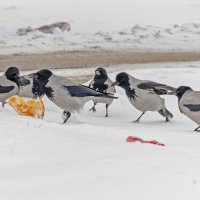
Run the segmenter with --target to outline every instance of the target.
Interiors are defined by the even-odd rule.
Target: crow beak
[[[119,85],[119,82],[115,81],[116,82],[113,82],[111,86],[114,86]]]
[[[35,82],[40,83],[40,81],[38,79],[38,73],[32,73],[27,76],[30,78]]]
[[[176,95],[176,90],[172,91],[167,93],[169,95]]]
[[[30,81],[22,76],[19,76],[18,79],[19,86],[25,86],[31,83],[30,82]]]
[[[31,78],[37,78],[37,73],[31,73],[33,74],[29,74],[28,77]]]

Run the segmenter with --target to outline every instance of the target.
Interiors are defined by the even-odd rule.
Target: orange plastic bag
[[[6,101],[10,106],[14,108],[19,115],[28,116],[35,117],[33,118],[38,118],[42,119],[44,116],[45,110],[43,102],[41,99],[42,98],[32,99],[28,101],[27,101],[23,98],[19,97],[16,95],[7,99]]]

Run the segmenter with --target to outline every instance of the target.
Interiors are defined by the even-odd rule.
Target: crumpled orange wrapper
[[[45,113],[45,109],[43,101],[40,99],[42,98],[32,99],[28,101],[27,101],[23,98],[20,97],[16,95],[7,99],[6,101],[10,106],[14,108],[19,115],[27,116],[31,116],[32,117],[41,119],[43,118]]]

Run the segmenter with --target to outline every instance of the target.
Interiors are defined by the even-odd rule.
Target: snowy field
[[[167,108],[174,114],[174,119],[169,123],[165,123],[163,117],[156,113],[146,113],[139,124],[131,123],[141,114],[132,107],[126,98],[123,89],[117,88],[118,99],[110,107],[109,111],[110,117],[104,118],[105,110],[104,106],[99,105],[95,114],[88,111],[93,103],[89,102],[85,105],[83,112],[72,116],[67,125],[62,125],[61,110],[54,106],[49,100],[45,98],[46,112],[44,120],[38,120],[27,117],[18,116],[8,105],[0,111],[0,195],[3,200],[72,200],[123,200],[130,200],[134,199],[141,200],[153,199],[158,200],[187,199],[200,200],[200,176],[199,172],[200,166],[200,135],[192,130],[198,126],[178,112],[177,97],[165,96]],[[200,69],[200,63],[186,63],[183,68],[146,69],[128,70],[126,71],[138,78],[152,80],[168,84],[173,86],[188,85],[199,91]],[[127,143],[126,139],[130,134],[147,140],[155,139],[165,144],[164,147],[150,144],[132,143]],[[114,72],[109,74],[112,80],[118,72]],[[159,64],[167,68],[170,64]],[[171,67],[180,66],[176,62]]]
[[[0,199],[5,200],[141,200],[180,200],[200,200],[200,194],[200,134],[192,131],[198,126],[179,112],[177,98],[173,96],[164,96],[167,108],[175,115],[169,124],[157,113],[146,113],[139,124],[131,123],[141,114],[131,106],[127,99],[123,90],[117,87],[117,94],[118,98],[109,108],[109,117],[105,118],[105,106],[101,105],[97,106],[97,112],[93,114],[88,111],[93,104],[88,102],[81,113],[73,115],[66,125],[62,125],[62,111],[53,104],[46,98],[44,99],[46,110],[45,118],[41,120],[20,116],[8,105],[0,111]],[[35,0],[31,2],[26,0],[0,0],[0,55],[18,53],[41,53],[62,50],[80,50],[97,49],[147,51],[200,51],[200,7],[199,0],[170,0],[166,1],[156,0],[69,0]],[[171,63],[143,64],[137,65],[138,69],[132,70],[136,65],[113,66],[108,69],[110,77],[114,80],[115,75],[124,69],[137,78],[153,80],[173,86],[187,85],[196,90],[200,90],[199,82],[200,78],[200,62],[191,63]],[[20,37],[16,33],[17,29],[30,26],[34,28],[60,21],[70,22],[72,30],[68,33],[61,33],[58,29],[52,34],[44,34],[38,31]],[[94,68],[66,70],[53,71],[56,73],[72,77],[89,75],[94,72]],[[126,138],[131,135],[147,140],[157,140],[167,146],[158,146],[150,144],[132,143],[127,143]]]
[[[145,51],[143,50],[154,51],[162,50],[167,51],[199,51],[200,35],[200,7],[199,0],[170,0],[166,1],[156,0],[77,0],[70,1],[62,0],[35,0],[31,2],[26,0],[1,0],[0,7],[0,54],[23,53],[33,53],[54,51],[61,50],[85,50],[92,49],[125,50]],[[71,31],[66,33],[61,33],[58,29],[52,34],[46,34],[36,31],[24,36],[18,36],[16,32],[18,28],[24,28],[29,26],[36,28],[43,25],[50,24],[59,21],[68,21],[71,25]]]

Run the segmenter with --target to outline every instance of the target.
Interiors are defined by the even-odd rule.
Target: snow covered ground
[[[153,199],[158,200],[180,199],[185,200],[200,200],[200,176],[199,172],[200,166],[200,135],[192,130],[197,126],[178,111],[177,98],[172,96],[165,96],[167,108],[174,114],[174,119],[169,123],[165,123],[163,117],[156,113],[147,113],[138,125],[131,122],[138,117],[140,113],[132,107],[126,98],[122,89],[117,88],[118,99],[109,108],[110,117],[105,118],[105,106],[99,105],[95,114],[88,111],[92,104],[91,102],[87,103],[82,113],[73,115],[67,125],[62,125],[61,115],[62,111],[52,104],[49,100],[45,98],[46,112],[44,120],[39,120],[19,116],[8,105],[0,111],[0,195],[2,200],[58,200],[81,200],[112,200],[130,200],[134,199],[141,200]],[[182,65],[175,63],[170,64],[156,64],[167,68],[156,68],[131,70],[127,68],[127,72],[139,78],[157,81],[174,86],[188,85],[199,91],[200,69],[200,63],[185,63],[183,68],[168,68]],[[146,139],[155,139],[165,144],[165,147],[150,144],[132,143],[127,143],[126,139],[130,134]],[[113,80],[117,72],[113,72],[109,74]]]
[[[106,49],[118,50],[122,49],[140,51],[146,50],[151,51],[163,50],[176,51],[199,51],[200,35],[200,26],[199,22],[200,18],[199,11],[200,5],[198,0],[169,0],[164,2],[159,0],[94,0],[75,0],[71,1],[61,0],[35,0],[31,2],[23,0],[1,0],[0,7],[0,54],[19,53],[33,53],[55,51],[59,50]],[[40,26],[60,21],[66,21],[70,23],[72,28],[70,33],[62,33],[56,29],[55,34],[44,34],[37,31],[24,36],[18,36],[16,33],[17,29],[30,26],[35,29]]]

